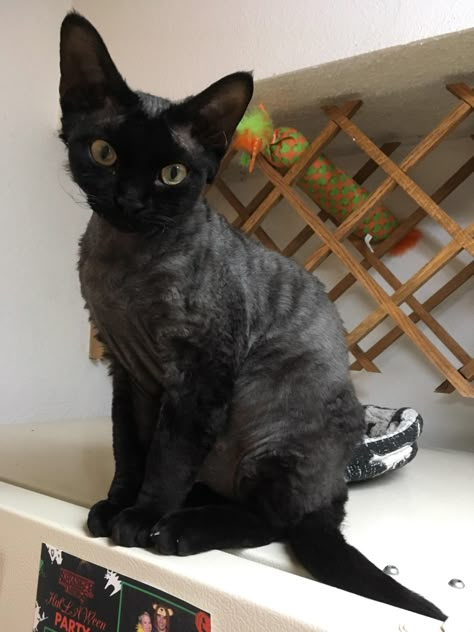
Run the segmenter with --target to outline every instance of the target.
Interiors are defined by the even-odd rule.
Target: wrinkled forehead
[[[136,93],[139,99],[139,105],[140,109],[149,119],[154,120],[159,119],[171,106],[176,104],[167,99],[143,92],[137,91]],[[175,143],[187,152],[193,153],[202,149],[197,141],[191,134],[191,121],[187,124],[171,125],[167,125],[167,129]]]
[[[136,93],[139,98],[139,105],[140,109],[149,119],[154,120],[158,119],[174,104],[170,100],[147,93],[139,91]],[[196,151],[198,145],[192,137],[190,132],[191,124],[172,125],[167,126],[173,141],[187,151]]]
[[[96,134],[102,131],[109,131],[113,132],[125,129],[127,124],[131,123],[133,128],[146,129],[149,134],[150,129],[156,128],[156,124],[163,121],[163,115],[172,104],[170,100],[142,92],[137,92],[138,102],[132,107],[124,107],[118,104],[108,103],[102,108],[75,116],[70,126],[70,134],[72,138]]]

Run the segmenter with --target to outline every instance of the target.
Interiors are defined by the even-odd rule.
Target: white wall
[[[56,135],[58,119],[58,48],[60,23],[70,4],[67,0],[21,0],[1,0],[0,15],[2,97],[0,101],[0,346],[0,422],[50,419],[107,413],[110,388],[104,371],[95,367],[87,358],[88,326],[80,297],[76,270],[77,242],[89,213],[74,203],[63,189],[73,190],[63,170],[64,150]]]
[[[180,98],[200,89],[220,76],[239,69],[254,69],[257,80],[368,52],[474,27],[474,3],[470,0],[363,0],[336,0],[329,2],[318,0],[212,0],[168,2],[147,0],[74,0],[73,5],[94,23],[103,36],[119,67],[133,86],[172,98]]]

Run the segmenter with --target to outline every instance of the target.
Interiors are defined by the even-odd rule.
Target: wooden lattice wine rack
[[[289,257],[295,256],[308,241],[316,235],[322,243],[305,259],[304,268],[312,272],[331,255],[337,257],[348,272],[328,293],[335,302],[357,282],[378,306],[347,334],[347,343],[354,359],[352,370],[380,371],[375,362],[379,355],[403,336],[407,336],[444,379],[435,391],[445,393],[456,391],[464,397],[474,397],[474,359],[434,316],[432,311],[462,287],[467,289],[474,273],[473,259],[421,303],[414,294],[463,250],[474,257],[474,221],[463,228],[439,206],[459,186],[474,173],[474,157],[470,158],[431,194],[422,189],[407,173],[420,162],[463,121],[472,114],[474,107],[474,91],[464,84],[452,84],[446,87],[454,97],[452,110],[397,164],[389,157],[401,143],[390,142],[378,147],[351,119],[362,106],[361,100],[322,108],[329,120],[297,162],[283,175],[259,154],[255,166],[265,177],[266,183],[247,205],[242,203],[223,177],[235,154],[233,150],[229,151],[212,186],[237,213],[233,224],[245,233],[259,239],[264,245]],[[342,132],[349,136],[368,159],[352,178],[360,184],[367,179],[380,168],[386,176],[365,201],[340,223],[331,215],[309,203],[294,189],[305,168]],[[449,236],[449,242],[405,281],[401,281],[382,260],[389,250],[429,215]],[[387,238],[373,247],[351,234],[358,223],[396,187],[402,189],[417,206]],[[283,247],[279,247],[260,224],[283,198],[304,222],[304,228]],[[394,326],[364,350],[359,344],[388,317]],[[452,360],[415,325],[422,322],[457,362]],[[102,348],[91,334],[90,357],[96,359],[102,355]],[[369,272],[372,268],[393,291],[390,295]],[[404,302],[412,311],[407,315],[401,306]],[[334,227],[333,231],[328,226],[328,219]],[[474,314],[470,314],[472,320],[474,332]],[[353,256],[354,249],[360,257]]]
[[[368,293],[378,306],[351,331],[347,331],[347,342],[354,359],[351,369],[379,372],[375,359],[405,334],[445,379],[435,391],[446,393],[456,391],[464,397],[474,397],[474,359],[434,316],[432,311],[462,286],[466,288],[474,273],[474,260],[467,264],[422,303],[413,295],[464,249],[472,258],[474,254],[474,222],[463,228],[439,206],[474,171],[473,156],[431,194],[423,190],[407,173],[421,161],[464,120],[474,111],[474,91],[464,84],[451,84],[448,89],[456,99],[452,110],[397,164],[389,157],[401,143],[391,142],[378,147],[351,119],[362,105],[362,101],[350,101],[341,106],[323,107],[328,122],[296,163],[283,175],[260,154],[255,164],[268,181],[247,205],[243,204],[222,177],[235,152],[230,151],[213,186],[238,215],[232,223],[246,234],[252,234],[268,247],[290,257],[295,255],[315,234],[322,243],[304,260],[305,270],[314,271],[330,255],[336,256],[348,271],[344,278],[328,291],[330,298],[335,301],[357,282]],[[387,176],[364,202],[340,223],[320,208],[318,213],[295,189],[294,185],[317,155],[332,142],[340,132],[347,134],[366,156],[368,160],[352,178],[361,185],[379,167]],[[428,215],[449,235],[450,241],[403,283],[382,260],[392,247]],[[396,187],[400,187],[418,206],[385,240],[372,247],[351,234],[358,223]],[[261,225],[262,221],[283,198],[303,220],[306,226],[281,249]],[[387,318],[392,319],[393,327],[364,351],[359,343]],[[416,326],[421,320],[456,360],[456,365]],[[390,295],[369,272],[371,268],[394,290]],[[344,241],[349,241],[362,258],[356,258]],[[401,303],[406,303],[412,311],[408,315],[401,309]],[[331,220],[335,230],[328,228],[327,220]]]

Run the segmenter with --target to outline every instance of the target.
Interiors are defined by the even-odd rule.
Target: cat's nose
[[[115,202],[118,207],[122,210],[127,212],[136,213],[141,211],[145,209],[146,205],[145,199],[136,195],[124,194],[120,194],[115,197]]]

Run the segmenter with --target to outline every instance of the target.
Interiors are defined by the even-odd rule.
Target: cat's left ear
[[[111,105],[116,107],[132,105],[137,96],[129,88],[118,71],[100,35],[91,23],[77,12],[73,11],[66,16],[61,25],[60,48],[60,98],[63,114],[86,111],[99,110]]]
[[[174,123],[190,126],[190,131],[193,137],[197,139],[204,148],[215,153],[218,159],[222,158],[231,142],[232,137],[237,126],[244,114],[253,95],[253,79],[251,73],[243,72],[238,72],[227,76],[216,82],[202,92],[171,108],[169,113]]]

